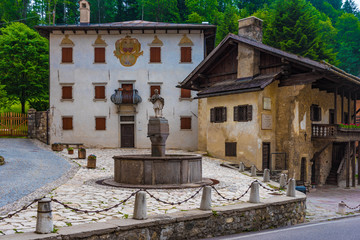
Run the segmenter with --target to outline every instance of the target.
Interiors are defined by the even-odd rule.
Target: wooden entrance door
[[[304,157],[302,158],[301,159],[301,168],[300,175],[300,179],[303,183],[305,182],[306,172],[306,158]]]
[[[263,162],[262,167],[263,171],[265,169],[270,169],[271,164],[270,161],[270,143],[266,142],[263,142],[262,149],[263,154],[262,156]]]
[[[121,147],[124,148],[133,148],[134,146],[134,124],[121,124]]]

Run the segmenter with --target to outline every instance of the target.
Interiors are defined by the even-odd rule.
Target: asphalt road
[[[59,178],[71,168],[71,165],[64,159],[50,151],[39,148],[28,139],[12,138],[0,138],[0,155],[4,156],[5,160],[5,164],[0,167],[0,207],[12,203],[29,194],[48,183],[52,182]]]
[[[309,224],[303,224],[289,227],[250,233],[233,235],[225,236],[226,237],[210,238],[213,240],[223,239],[230,240],[298,240],[360,240],[360,217],[351,217],[343,219]]]

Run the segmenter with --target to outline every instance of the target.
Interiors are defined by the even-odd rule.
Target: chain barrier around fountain
[[[208,185],[212,185],[218,182],[210,179],[202,178],[202,156],[193,154],[165,154],[166,145],[166,141],[169,135],[169,127],[168,120],[162,114],[162,110],[164,106],[164,100],[159,94],[157,88],[154,95],[149,99],[153,104],[153,108],[155,112],[155,116],[149,118],[148,129],[148,136],[151,142],[151,155],[130,155],[114,156],[114,179],[106,179],[102,181],[102,184],[118,187],[139,188],[151,189],[158,188],[193,188]]]

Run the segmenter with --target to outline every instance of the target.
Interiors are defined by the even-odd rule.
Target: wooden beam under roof
[[[324,75],[317,73],[311,72],[307,72],[309,73],[304,73],[292,75],[290,75],[290,77],[286,79],[280,80],[279,87],[283,86],[302,85],[309,84],[314,82],[324,77]]]

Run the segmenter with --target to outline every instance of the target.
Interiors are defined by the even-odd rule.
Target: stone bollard
[[[203,189],[201,201],[200,208],[200,210],[211,210],[211,187],[209,186],[205,186]]]
[[[270,180],[270,170],[268,169],[264,169],[263,182],[269,182]]]
[[[249,201],[251,203],[260,203],[259,187],[259,183],[257,182],[253,182],[251,186],[250,192],[250,196]]]
[[[281,189],[285,188],[286,183],[286,179],[285,174],[281,174],[280,177],[280,179],[279,184]]]
[[[52,212],[51,205],[51,199],[49,198],[44,198],[38,201],[37,221],[36,226],[36,231],[34,232],[42,234],[51,233],[53,230]]]
[[[345,209],[346,205],[342,200],[338,205],[338,213],[343,215],[346,214]]]
[[[256,173],[256,169],[255,165],[252,165],[251,168],[251,177],[256,177],[257,176]]]
[[[134,210],[133,219],[142,220],[147,219],[147,209],[146,194],[144,191],[140,191],[136,194],[135,199],[135,205]]]
[[[241,162],[239,164],[239,172],[244,172],[245,168],[244,164],[245,163]]]
[[[287,194],[286,195],[290,197],[296,197],[296,193],[295,186],[296,188],[296,183],[295,179],[291,179],[290,178],[289,183],[287,190]]]

